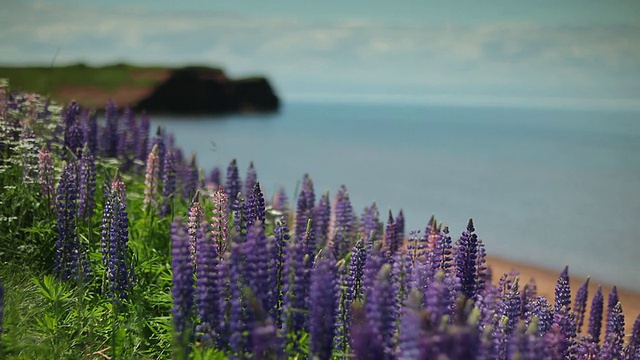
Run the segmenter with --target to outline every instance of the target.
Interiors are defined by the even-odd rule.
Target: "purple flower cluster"
[[[77,166],[74,162],[70,162],[64,165],[57,190],[56,207],[57,213],[58,235],[58,239],[55,245],[55,263],[53,271],[55,276],[59,279],[64,280],[78,280],[89,275],[89,266],[83,249],[77,236],[76,229],[78,190]]]
[[[590,314],[586,315],[587,283],[583,284],[572,303],[567,267],[560,274],[553,303],[538,295],[533,281],[522,285],[516,274],[505,274],[496,285],[491,282],[490,272],[485,263],[485,250],[471,220],[454,246],[447,228],[431,219],[422,238],[414,231],[411,235],[420,246],[420,255],[413,256],[399,244],[393,253],[387,242],[381,243],[381,234],[395,232],[402,219],[391,217],[385,230],[377,218],[375,206],[366,209],[358,231],[346,231],[344,241],[355,244],[341,259],[335,250],[308,251],[310,247],[319,249],[313,237],[317,227],[310,226],[316,217],[308,217],[303,236],[289,238],[285,223],[280,221],[272,228],[251,214],[256,205],[243,205],[248,227],[229,231],[223,224],[223,219],[228,219],[224,190],[219,189],[214,195],[213,237],[198,236],[196,253],[196,299],[198,310],[198,330],[203,343],[223,349],[232,358],[294,355],[307,351],[310,357],[328,359],[342,353],[360,359],[601,359],[633,359],[638,352],[638,324],[630,340],[625,342],[622,309],[615,289],[609,297],[603,342],[599,343],[603,309],[601,289],[594,294]],[[347,228],[357,220],[338,206],[343,197],[337,197],[334,207],[334,228]],[[306,209],[319,209],[318,205],[308,202],[311,180],[307,179],[297,204]],[[297,213],[305,217],[318,213],[297,209]],[[584,336],[578,335],[583,323],[589,323]]]
[[[78,218],[90,218],[94,210],[95,174],[94,155],[118,158],[120,168],[147,160],[145,205],[160,206],[158,190],[162,188],[162,214],[169,216],[174,194],[181,194],[192,203],[187,224],[178,216],[171,222],[172,315],[179,351],[185,354],[192,345],[217,348],[230,358],[280,358],[287,357],[328,359],[338,357],[362,359],[640,359],[640,317],[634,320],[631,334],[626,334],[622,305],[615,286],[606,299],[600,287],[589,300],[587,280],[572,298],[568,268],[564,268],[558,279],[553,301],[539,295],[534,282],[525,283],[515,274],[505,274],[494,284],[485,261],[485,249],[471,220],[454,244],[447,228],[431,217],[423,233],[408,231],[410,242],[405,249],[406,231],[403,211],[388,216],[385,226],[375,203],[365,209],[357,220],[345,186],[340,187],[331,205],[327,192],[316,202],[312,177],[305,175],[297,198],[294,218],[290,220],[283,190],[269,205],[251,162],[244,183],[240,180],[236,159],[229,164],[223,189],[219,171],[209,179],[215,186],[208,205],[194,157],[186,164],[180,149],[173,148],[173,139],[160,131],[150,142],[148,118],[137,121],[132,111],[125,109],[120,115],[114,103],[107,104],[104,127],[100,127],[94,114],[82,112],[74,101],[64,111],[62,128],[52,138],[67,149],[55,200],[57,220],[54,273],[61,280],[86,280],[89,266],[77,233]],[[117,172],[112,183],[105,184],[101,231],[102,259],[106,275],[105,292],[116,304],[129,297],[133,279],[128,243],[129,229],[125,184]],[[39,154],[39,172],[44,196],[53,196],[53,165],[50,142]],[[5,139],[27,139],[33,134],[19,131],[20,123],[12,121],[0,145],[3,151],[10,145]],[[3,290],[0,282],[0,334],[2,330]],[[209,224],[203,209],[213,208]],[[6,115],[6,104],[0,103],[0,114]],[[38,111],[30,116],[32,122],[38,118]],[[15,101],[13,108],[25,105]]]
[[[187,345],[191,338],[193,322],[192,315],[194,304],[194,281],[193,277],[194,271],[191,259],[189,240],[186,227],[178,216],[171,225],[171,252],[172,256],[171,265],[173,273],[173,279],[172,294],[174,299],[172,313],[175,332],[178,342],[183,347],[182,351],[186,351]]]
[[[54,169],[53,163],[49,149],[45,146],[43,146],[39,153],[38,160],[38,176],[41,187],[41,191],[44,198],[48,200],[50,204],[54,205],[53,201],[55,188]]]
[[[102,258],[106,271],[108,284],[107,295],[115,300],[127,299],[132,284],[133,274],[133,269],[130,265],[128,260],[129,222],[128,214],[126,208],[126,186],[117,172],[110,187],[110,193],[104,204],[101,228],[101,238]]]
[[[155,210],[157,207],[157,200],[158,186],[161,164],[160,165],[159,148],[157,144],[155,144],[149,153],[147,158],[145,172],[145,195],[143,203],[143,207],[145,210],[150,208]]]
[[[95,159],[90,150],[87,144],[85,144],[80,161],[78,172],[79,180],[78,218],[83,219],[90,219],[93,215],[95,208],[96,176],[96,170]]]

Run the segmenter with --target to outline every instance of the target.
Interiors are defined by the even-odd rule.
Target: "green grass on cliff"
[[[13,88],[20,88],[26,91],[49,94],[55,93],[60,87],[75,86],[85,86],[98,87],[110,91],[122,86],[146,87],[154,85],[157,81],[154,75],[166,69],[161,67],[141,67],[124,64],[120,64],[101,67],[93,67],[82,64],[77,64],[68,66],[54,67],[22,67],[0,66],[0,78],[9,78]],[[137,71],[141,76],[136,76]]]

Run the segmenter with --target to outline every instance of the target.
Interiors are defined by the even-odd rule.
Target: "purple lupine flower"
[[[229,264],[229,284],[230,300],[229,327],[229,346],[234,355],[241,358],[249,351],[250,347],[248,335],[250,318],[249,310],[246,306],[246,299],[243,293],[243,288],[245,284],[243,276],[245,272],[245,266],[243,248],[242,244],[232,243]]]
[[[199,202],[195,201],[192,204],[189,210],[188,215],[187,229],[189,240],[190,259],[195,266],[196,258],[196,249],[197,243],[198,231],[202,231],[203,213],[203,207]]]
[[[79,218],[90,219],[94,212],[95,206],[96,176],[96,172],[95,159],[90,150],[87,143],[83,150],[83,155],[80,160],[79,173],[79,187],[78,216]]]
[[[535,300],[538,294],[537,293],[537,285],[534,278],[531,278],[528,283],[523,286],[522,293],[522,302],[524,308],[525,306],[526,309],[527,304]]]
[[[156,209],[157,207],[158,188],[160,179],[159,177],[160,171],[160,159],[158,155],[159,149],[158,145],[154,145],[147,158],[145,174],[145,189],[144,191],[145,195],[143,203],[143,211],[150,209]]]
[[[577,335],[575,328],[575,323],[573,319],[572,314],[565,309],[567,308],[563,308],[558,312],[554,313],[553,321],[554,325],[558,325],[565,339],[563,353],[565,357],[569,358],[573,357],[575,350],[575,339]]]
[[[557,324],[553,324],[549,330],[545,334],[543,338],[543,351],[542,358],[550,360],[562,360],[566,359],[565,354],[568,345],[567,340],[562,331],[561,327]]]
[[[478,293],[477,285],[478,277],[477,259],[478,243],[478,239],[474,228],[472,219],[469,219],[467,227],[456,244],[455,253],[455,268],[456,276],[460,279],[461,289],[462,293],[469,299],[474,299]]]
[[[356,241],[356,243],[351,252],[348,274],[347,276],[349,285],[346,290],[347,298],[349,305],[357,299],[361,299],[363,294],[363,283],[364,269],[367,258],[366,248],[363,240]]]
[[[400,326],[398,342],[398,359],[403,360],[422,359],[421,342],[425,335],[422,326],[422,317],[420,313],[422,309],[422,301],[420,292],[416,289],[412,289],[402,310],[402,316],[400,322]]]
[[[336,263],[334,259],[330,256],[318,259],[311,273],[310,298],[310,318],[309,333],[311,341],[310,346],[311,354],[319,359],[330,359],[333,348],[333,340],[335,333],[335,323],[336,311],[338,303],[337,274]]]
[[[426,237],[420,235],[420,230],[411,230],[409,234],[408,242],[406,246],[407,252],[407,259],[413,263],[420,261],[427,261],[426,256],[427,255],[426,248]]]
[[[215,166],[211,171],[208,176],[207,181],[213,185],[216,190],[219,186],[223,185],[221,183],[221,171],[219,167]]]
[[[626,359],[624,360],[629,360],[640,359],[640,313],[636,319],[633,325],[630,339],[629,340],[628,345],[626,349]]]
[[[136,159],[140,161],[144,161],[147,159],[149,147],[149,142],[150,122],[149,118],[147,114],[143,114],[139,125],[137,129],[136,138]]]
[[[378,246],[374,246],[374,247],[369,254],[368,253],[363,267],[362,288],[362,292],[364,295],[366,291],[373,286],[376,278],[383,264],[386,263],[386,258],[382,254],[382,250]]]
[[[329,192],[327,192],[321,196],[318,203],[314,209],[314,217],[312,223],[315,229],[315,233],[317,248],[322,249],[327,245],[329,234],[329,230],[331,218],[331,206],[329,198]]]
[[[444,227],[437,235],[435,238],[435,243],[433,247],[431,264],[434,272],[441,270],[446,274],[450,274],[452,272],[453,260],[452,252],[453,253],[452,239],[449,235],[448,227]],[[430,234],[435,231],[433,227],[427,227],[426,231]],[[433,235],[428,235],[425,233],[428,238]]]
[[[500,300],[498,304],[497,314],[506,320],[505,328],[503,330],[509,335],[511,335],[515,329],[516,325],[520,319],[522,305],[520,292],[518,286],[518,280],[516,279],[511,285],[505,294]]]
[[[86,119],[86,123],[84,127],[85,132],[84,134],[83,143],[87,144],[90,152],[93,154],[97,154],[98,148],[98,139],[97,141],[98,133],[97,114],[94,110],[91,114],[87,114]]]
[[[39,179],[41,187],[42,194],[45,199],[48,199],[49,203],[53,206],[54,195],[55,187],[54,170],[53,163],[50,152],[46,146],[43,146],[39,154],[38,169],[39,175]]]
[[[127,106],[124,110],[122,115],[123,121],[123,127],[119,141],[119,148],[120,156],[124,156],[128,160],[133,160],[137,154],[137,147],[139,139],[138,136],[138,125],[136,121],[135,114],[131,108]]]
[[[624,340],[624,316],[622,312],[622,307],[620,302],[616,303],[616,304],[608,315],[605,337],[601,350],[599,359],[606,360],[622,359]]]
[[[439,327],[445,316],[452,316],[452,308],[455,295],[451,290],[448,284],[451,280],[445,276],[444,272],[440,271],[435,276],[426,289],[418,289],[424,291],[424,299],[425,307],[429,315],[430,324],[435,328]]]
[[[317,243],[315,235],[315,231],[310,219],[305,233],[305,234],[301,240],[304,250],[305,254],[309,257],[309,264],[313,264],[315,257],[317,247]]]
[[[605,339],[608,334],[614,332],[610,325],[614,323],[612,317],[614,314],[614,308],[619,301],[619,297],[617,291],[617,287],[614,285],[608,297],[607,308],[605,328]]]
[[[590,339],[585,337],[581,337],[579,341],[576,343],[575,354],[577,360],[585,360],[598,359],[599,354],[600,350],[599,346],[595,343],[593,343]]]
[[[354,222],[355,218],[349,197],[346,187],[342,185],[335,197],[335,201],[333,209],[333,220],[331,228],[332,230],[332,247],[337,259],[343,259],[347,254],[351,247],[351,237],[353,230]]]
[[[288,245],[285,251],[285,257],[283,285],[283,294],[282,321],[284,333],[293,336],[303,330],[307,329],[308,310],[309,300],[308,300],[310,275],[309,272],[309,258],[305,253],[305,249],[301,241],[291,241]]]
[[[183,190],[183,195],[186,200],[189,201],[194,197],[199,188],[199,171],[197,167],[196,160],[196,156],[193,152],[189,165],[185,169],[183,180],[184,187]]]
[[[279,323],[280,315],[280,306],[282,298],[282,273],[284,265],[284,252],[275,236],[268,236],[266,239],[266,246],[265,251],[267,255],[267,269],[266,292],[264,304],[264,308],[271,319],[275,320],[276,324]]]
[[[589,323],[587,332],[591,341],[599,345],[600,339],[602,325],[603,313],[604,300],[601,287],[598,287],[592,299],[590,312],[589,319]]]
[[[228,198],[223,188],[218,188],[214,193],[212,198],[213,206],[211,222],[213,240],[215,244],[217,253],[221,256],[227,252],[229,243],[229,213]]]
[[[508,346],[508,358],[511,359],[532,360],[536,360],[540,358],[540,354],[542,350],[542,345],[539,337],[526,328],[524,322],[518,322],[514,335],[510,338]]]
[[[277,359],[282,358],[282,351],[279,340],[277,336],[277,329],[272,319],[264,315],[263,317],[254,322],[251,332],[251,339],[253,344],[252,353],[254,359]]]
[[[366,248],[370,249],[373,244],[381,239],[382,235],[383,224],[379,221],[379,212],[375,202],[369,207],[365,207],[365,208],[361,217],[360,232],[365,242]]]
[[[247,238],[244,244],[244,253],[246,257],[246,266],[244,276],[247,285],[252,292],[261,307],[267,312],[272,310],[264,307],[270,303],[268,293],[269,289],[264,285],[268,283],[270,275],[269,260],[269,254],[267,251],[268,240],[264,232],[264,225],[259,221],[247,228]]]
[[[117,107],[114,102],[110,100],[107,104],[105,114],[105,128],[103,129],[103,133],[100,138],[101,144],[101,148],[104,153],[106,157],[117,157],[118,138],[118,111]]]
[[[491,285],[485,289],[482,295],[475,301],[474,305],[479,311],[479,315],[477,327],[481,332],[482,330],[487,337],[482,339],[486,340],[489,337],[491,328],[495,322],[494,319],[494,315],[497,310],[498,302],[501,297],[501,293],[497,286]],[[530,326],[530,322],[525,311],[525,322],[527,326]],[[481,347],[483,351],[487,350],[486,341],[484,341]],[[537,318],[530,319],[535,321],[537,327]],[[478,354],[483,356],[482,354]]]
[[[564,309],[568,312],[570,311],[571,297],[570,289],[569,285],[568,266],[565,266],[558,279],[555,289],[555,304],[554,309],[556,313],[557,313]]]
[[[81,147],[82,139],[82,134],[79,139],[77,138],[78,134],[76,132],[80,130],[80,128],[74,126],[78,123],[78,119],[80,114],[80,108],[76,101],[72,100],[67,106],[62,120],[64,125],[64,141],[63,145],[73,152],[75,154],[79,142]],[[72,135],[72,129],[74,133]]]
[[[391,210],[389,210],[387,222],[385,232],[385,246],[389,257],[393,256],[398,250],[400,245],[400,241],[399,241],[397,229]]]
[[[101,226],[101,250],[103,262],[103,265],[106,269],[108,265],[109,253],[109,246],[111,239],[111,222],[114,217],[114,207],[113,200],[111,197],[110,189],[109,192],[105,199],[103,210]]]
[[[394,296],[395,306],[395,313],[397,317],[401,313],[401,307],[405,302],[410,290],[412,283],[411,275],[412,275],[411,263],[404,252],[400,252],[395,254],[392,260],[392,267],[391,276],[392,292]]]
[[[349,266],[347,274],[340,278],[343,291],[340,298],[339,313],[336,326],[338,331],[336,335],[336,348],[345,351],[348,345],[349,337],[349,330],[352,318],[351,313],[352,305],[357,299],[362,301],[363,295],[363,280],[364,268],[367,256],[364,241],[360,238],[352,249],[349,258]]]
[[[365,290],[365,304],[367,323],[372,328],[373,332],[372,342],[380,343],[384,350],[386,360],[392,358],[393,350],[393,338],[396,327],[395,325],[396,313],[395,295],[392,287],[391,278],[391,266],[385,263],[380,269],[371,287]]]
[[[298,239],[302,239],[306,231],[308,220],[313,218],[313,210],[315,203],[315,196],[313,182],[309,175],[305,174],[302,181],[301,190],[298,197],[295,218],[295,227],[294,229],[295,235]]]
[[[160,165],[164,165],[166,155],[168,149],[165,140],[165,136],[163,132],[163,129],[159,126],[156,131],[156,136],[152,140],[150,144],[149,151],[156,145],[158,149],[157,155],[159,160],[158,161]],[[158,178],[164,179],[164,166],[161,166],[159,169]],[[174,159],[176,163],[182,163],[181,157],[177,153],[177,149],[174,155]]]
[[[525,314],[525,321],[528,326],[533,320],[535,316],[537,319],[537,327],[539,335],[544,335],[551,327],[553,323],[553,308],[546,298],[539,296],[531,302],[527,304],[527,308]]]
[[[162,182],[162,204],[160,209],[160,213],[162,216],[166,216],[170,214],[172,210],[172,204],[176,189],[176,167],[174,153],[173,151],[169,150],[166,155],[164,160],[164,164],[162,164],[162,171],[163,175]]]
[[[109,195],[104,204],[101,231],[101,241],[103,264],[105,266],[109,288],[107,292],[108,296],[115,299],[123,299],[127,298],[133,276],[133,270],[129,268],[127,263],[128,241],[128,227],[129,223],[128,216],[126,209],[126,189],[122,180],[118,173],[115,174]]]
[[[229,165],[227,169],[227,173],[226,177],[225,188],[226,193],[229,199],[236,199],[240,191],[241,193],[241,182],[238,171],[237,162],[234,158]],[[231,207],[232,203],[229,204]]]
[[[386,355],[383,342],[375,341],[375,337],[377,334],[377,330],[370,326],[367,317],[367,312],[363,306],[359,303],[355,303],[352,310],[353,321],[351,325],[350,337],[351,349],[354,354],[356,359],[360,360],[379,359],[384,359]]]
[[[272,209],[280,213],[280,216],[284,219],[288,219],[289,205],[288,197],[287,197],[285,189],[281,186],[274,194],[272,200]]]
[[[239,240],[243,240],[247,230],[246,225],[246,220],[245,205],[244,207],[245,200],[243,197],[241,192],[238,192],[236,197],[232,204],[231,208],[233,212],[233,226],[235,233],[239,238]]]
[[[172,287],[173,305],[172,313],[176,339],[180,345],[179,351],[187,351],[187,347],[192,333],[192,314],[194,298],[194,293],[193,266],[190,258],[189,241],[185,226],[181,218],[177,217],[171,225],[171,236],[172,260],[171,262],[173,283]]]
[[[195,300],[197,309],[200,319],[200,324],[197,329],[197,333],[201,334],[203,342],[210,344],[217,338],[216,330],[221,319],[218,303],[220,292],[218,286],[218,264],[219,260],[216,245],[213,239],[205,235],[202,225],[196,229],[196,283]]]
[[[77,157],[81,157],[81,152],[83,145],[83,132],[82,125],[76,120],[69,128],[67,131],[67,137],[65,141],[65,146]]]
[[[491,274],[486,265],[486,250],[484,244],[482,240],[478,240],[477,257],[476,261],[477,273],[477,277],[476,288],[477,294],[481,294],[486,287],[488,282],[490,283],[491,279]]]
[[[249,194],[253,191],[254,191],[255,184],[258,182],[257,173],[254,166],[254,163],[251,161],[247,170],[244,186],[244,193],[248,195]]]
[[[71,162],[64,165],[62,173],[57,190],[57,199],[56,203],[57,215],[58,239],[55,246],[55,263],[53,271],[55,276],[61,280],[76,280],[89,270],[82,267],[85,265],[83,251],[76,233],[77,197],[78,192],[77,177],[77,167],[75,163]]]
[[[183,152],[181,148],[172,148],[172,150],[174,153],[175,160],[177,164],[181,164],[184,163],[184,157]]]
[[[490,337],[492,344],[491,353],[495,359],[506,359],[507,355],[509,335],[508,328],[509,319],[504,316],[500,317],[497,317],[495,325],[491,333]]]
[[[285,250],[290,238],[289,231],[285,223],[281,221],[277,221],[274,230],[274,237],[273,237],[276,255],[272,255],[273,264],[271,266],[276,267],[276,277],[275,281],[276,283],[273,287],[274,295],[277,300],[276,309],[272,316],[276,320],[276,324],[280,327],[282,320],[282,309],[281,307],[284,294],[284,283],[286,280],[287,273],[285,273]]]
[[[266,213],[265,203],[264,196],[262,192],[261,187],[259,182],[255,182],[252,189],[248,193],[247,191],[248,197],[247,202],[245,203],[246,225],[248,229],[255,223],[261,222],[260,223],[264,224]]]
[[[397,237],[400,244],[404,243],[405,231],[405,220],[403,210],[401,209],[396,217],[395,221],[394,222],[396,226],[396,237]]]
[[[586,308],[588,297],[588,291],[589,279],[588,277],[578,290],[575,298],[574,303],[573,316],[576,323],[576,332],[580,334],[584,320]]]
[[[230,267],[230,252],[226,252],[223,254],[218,253],[219,259],[216,270],[214,271],[215,277],[216,288],[218,291],[218,298],[215,302],[219,312],[219,318],[212,324],[214,328],[214,332],[217,336],[216,346],[218,349],[227,350],[229,349],[229,341],[230,335],[229,331],[231,306],[231,298]]]

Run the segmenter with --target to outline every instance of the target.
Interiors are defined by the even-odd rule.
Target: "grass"
[[[12,87],[22,89],[28,92],[34,92],[44,94],[55,94],[60,88],[73,86],[88,87],[97,87],[108,91],[112,91],[122,86],[145,87],[152,86],[157,83],[157,75],[166,69],[162,67],[141,67],[125,64],[121,64],[99,67],[93,67],[82,64],[76,64],[67,66],[53,67],[39,66],[33,67],[18,67],[6,66],[0,67],[0,77],[11,79]],[[137,77],[136,72],[147,72]]]

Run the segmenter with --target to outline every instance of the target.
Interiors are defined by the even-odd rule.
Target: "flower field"
[[[640,359],[640,318],[626,320],[616,291],[588,293],[588,280],[574,295],[570,292],[568,267],[559,274],[553,299],[538,295],[534,281],[524,282],[516,273],[496,274],[485,263],[485,248],[471,219],[458,234],[432,217],[420,231],[405,229],[403,211],[381,213],[374,202],[361,211],[353,209],[345,185],[332,194],[315,192],[312,176],[303,175],[296,196],[289,200],[284,189],[272,194],[264,194],[253,162],[242,176],[235,160],[205,173],[198,168],[195,155],[185,156],[163,129],[151,130],[148,117],[107,103],[104,120],[73,102],[62,108],[35,94],[12,92],[4,81],[0,89],[0,358],[15,359],[467,359]],[[632,333],[625,333],[625,321],[633,322]]]

